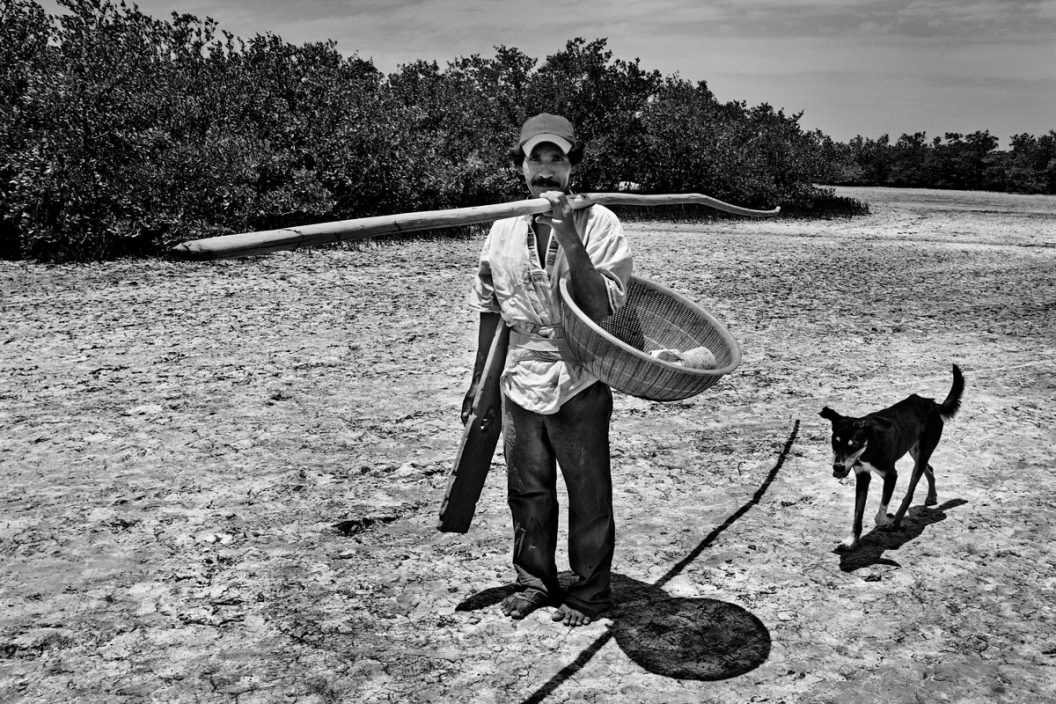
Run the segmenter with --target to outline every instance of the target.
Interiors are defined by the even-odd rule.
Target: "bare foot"
[[[587,625],[592,622],[592,618],[567,604],[561,604],[555,611],[551,617],[554,622],[561,622],[565,625],[575,627]]]
[[[504,615],[508,616],[515,620],[519,620],[524,618],[533,611],[548,605],[549,601],[546,594],[535,589],[527,589],[510,595],[502,601],[500,607]]]

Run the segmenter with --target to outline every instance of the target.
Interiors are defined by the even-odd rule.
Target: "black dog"
[[[957,365],[953,365],[953,386],[941,405],[929,398],[923,398],[915,394],[885,409],[857,418],[842,416],[826,406],[819,414],[832,422],[833,476],[843,480],[853,468],[856,474],[856,495],[852,534],[840,544],[839,549],[850,550],[856,546],[861,536],[863,517],[870,480],[870,472],[874,472],[884,480],[881,504],[876,517],[877,525],[890,530],[898,530],[911,502],[916,486],[922,474],[928,479],[928,492],[925,505],[937,504],[933,469],[928,462],[940,439],[944,424],[958,412],[964,387],[964,377]],[[915,462],[907,493],[893,519],[886,513],[897,479],[895,462],[909,452]]]

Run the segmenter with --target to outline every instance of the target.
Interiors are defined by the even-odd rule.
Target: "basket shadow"
[[[714,681],[739,676],[756,668],[768,659],[771,647],[770,632],[757,617],[739,606],[715,599],[674,597],[659,587],[616,573],[613,577],[612,587],[617,606],[609,615],[612,620],[609,634],[629,658],[648,672],[674,679]],[[516,584],[508,584],[482,590],[457,605],[455,611],[472,611],[492,607],[517,590]],[[561,573],[563,583],[569,576]]]
[[[735,604],[707,598],[684,598],[672,596],[660,588],[618,574],[614,576],[613,587],[619,605],[611,628],[618,645],[629,658],[648,672],[674,679],[708,681],[722,680],[738,676],[757,668],[768,659],[771,648],[771,638],[768,629],[755,615]]]
[[[921,536],[928,526],[947,519],[946,511],[967,504],[966,499],[953,499],[935,507],[917,506],[911,507],[904,518],[900,529],[896,531],[887,531],[877,527],[863,536],[855,550],[840,553],[840,569],[845,572],[850,572],[877,564],[900,567],[897,561],[885,557],[885,553],[890,550],[897,550],[907,543]]]

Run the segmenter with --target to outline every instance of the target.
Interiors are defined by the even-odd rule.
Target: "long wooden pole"
[[[381,235],[455,227],[521,215],[547,213],[551,208],[550,202],[544,198],[534,199],[491,205],[370,217],[214,237],[185,242],[171,248],[175,255],[192,259],[236,258],[310,246],[370,238]],[[724,212],[751,217],[771,217],[777,215],[780,209],[758,210],[739,207],[702,194],[680,194],[650,195],[619,193],[593,193],[574,196],[571,200],[573,209],[580,209],[596,204],[609,205],[658,206],[681,204],[701,204]]]

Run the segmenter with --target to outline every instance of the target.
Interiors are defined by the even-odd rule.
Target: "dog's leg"
[[[933,469],[929,463],[924,469],[924,475],[928,483],[928,491],[925,502],[926,507],[938,504],[937,497],[935,479]],[[918,445],[914,445],[909,451],[912,458],[916,462],[918,458]]]
[[[937,497],[935,481],[933,469],[929,463],[923,471],[928,483],[928,493],[925,502],[925,506],[932,506],[937,504]]]
[[[859,542],[862,531],[863,517],[871,478],[868,471],[857,471],[856,476],[856,487],[855,504],[851,535],[839,544],[837,550],[853,550]]]
[[[888,509],[897,480],[898,474],[893,466],[885,470],[876,470],[878,475],[882,477],[884,482],[882,490],[881,504],[875,518],[876,525],[882,528],[887,526],[891,523],[892,518],[888,513]]]
[[[916,486],[923,472],[921,464],[918,461],[914,466],[906,494],[901,504],[892,521],[885,527],[891,530],[898,530],[905,515],[911,503]]]
[[[928,474],[929,484],[929,498],[934,498],[934,480],[929,463],[930,457],[936,447],[941,436],[942,426],[941,419],[936,423],[929,423],[917,445],[914,446],[914,467],[906,494],[892,522],[888,527],[893,530],[898,529],[912,501],[916,487],[922,475]]]

